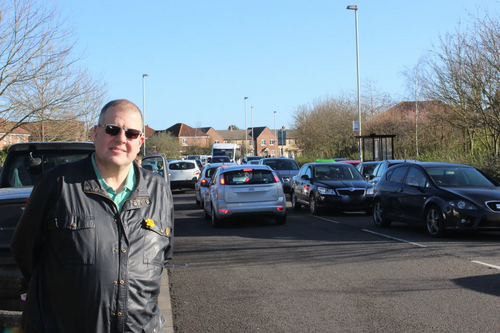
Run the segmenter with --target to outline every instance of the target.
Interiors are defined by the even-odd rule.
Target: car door
[[[411,166],[402,185],[401,198],[401,216],[405,221],[419,224],[422,223],[423,209],[425,203],[428,198],[433,193],[433,189],[430,187],[428,179],[424,172],[417,167]]]
[[[380,186],[378,187],[383,187],[384,194],[386,203],[387,214],[393,218],[400,219],[402,215],[402,197],[404,194],[402,189],[404,177],[409,167],[403,166],[397,168],[391,169],[381,176],[381,178],[386,178],[380,180]]]
[[[299,193],[297,196],[298,199],[302,201],[307,202],[309,201],[309,197],[311,186],[311,182],[313,178],[313,168],[311,165],[307,165],[305,169],[303,174],[300,177],[300,184],[301,184]]]

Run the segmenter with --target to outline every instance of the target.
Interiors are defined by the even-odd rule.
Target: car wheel
[[[212,225],[213,228],[219,228],[221,226],[221,222],[217,217],[215,213],[215,209],[212,205],[211,215]]]
[[[279,225],[281,225],[286,224],[287,220],[287,216],[286,214],[282,216],[279,216],[275,217],[275,223]]]
[[[438,206],[432,204],[426,211],[425,216],[425,220],[428,233],[433,237],[443,237],[445,233],[444,219],[441,211]]]
[[[292,191],[291,196],[291,201],[292,207],[296,210],[300,210],[302,205],[301,204],[297,202],[296,196],[294,192],[295,191]]]
[[[311,195],[309,202],[309,206],[310,214],[313,215],[318,215],[319,211],[319,208],[317,204],[317,200],[314,195]]]
[[[373,211],[373,219],[375,226],[383,228],[384,227],[388,227],[391,225],[391,221],[386,217],[386,211],[384,206],[381,200],[377,200],[374,204],[372,209]]]

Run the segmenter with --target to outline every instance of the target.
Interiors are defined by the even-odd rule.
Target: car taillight
[[[275,175],[274,174],[274,178],[276,182],[280,182],[279,178]]]
[[[220,180],[220,185],[225,185],[225,181],[223,177],[221,177]]]
[[[200,174],[200,171],[198,170],[196,170],[192,173],[197,176]]]
[[[209,182],[205,179],[202,179],[201,182],[202,184],[206,184]]]
[[[284,209],[284,207],[277,207],[278,211],[283,211]]]
[[[222,214],[227,214],[228,212],[228,210],[219,210],[219,213]]]
[[[252,169],[244,169],[241,171],[246,172],[251,172],[254,170]]]

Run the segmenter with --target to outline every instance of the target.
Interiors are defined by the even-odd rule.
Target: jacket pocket
[[[165,258],[165,254],[169,246],[170,242],[171,229],[170,229],[168,224],[164,221],[154,221],[149,219],[143,220],[144,236],[144,263],[147,264],[162,266],[164,265]]]
[[[95,264],[96,245],[95,224],[94,216],[67,215],[55,219],[55,228],[51,233],[51,240],[50,245],[53,249],[58,262],[65,264]]]

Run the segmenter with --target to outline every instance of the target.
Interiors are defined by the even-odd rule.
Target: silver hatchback
[[[263,165],[236,165],[234,166],[225,166],[219,167],[210,181],[209,188],[205,191],[203,207],[205,219],[211,220],[213,228],[221,226],[221,221],[230,218],[254,216],[262,216],[274,218],[277,224],[286,224],[286,199],[281,182],[276,174],[270,167]]]

